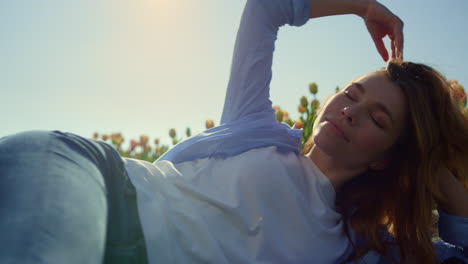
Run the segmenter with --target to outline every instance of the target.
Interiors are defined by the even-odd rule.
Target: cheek
[[[325,115],[331,115],[335,116],[340,114],[342,109],[346,108],[346,102],[344,102],[343,98],[339,98],[336,94],[335,96],[329,99],[326,104],[325,104],[320,108],[318,112],[317,119],[315,120],[323,119],[321,118]]]
[[[354,142],[354,146],[359,152],[364,153],[368,153],[369,156],[374,156],[379,154],[385,151],[389,148],[391,139],[386,135],[372,128],[362,129],[358,134],[357,132]]]

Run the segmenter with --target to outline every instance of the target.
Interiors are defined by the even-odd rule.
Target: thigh
[[[106,157],[100,149],[92,143],[77,139],[60,132],[36,131],[28,131],[0,138],[0,235],[0,263],[101,263],[104,256],[108,212],[105,181],[103,171],[107,165],[105,161]]]
[[[101,172],[102,177],[104,181],[106,193],[108,218],[107,219],[106,238],[104,260],[104,264],[143,264],[147,263],[147,257],[145,241],[138,213],[136,191],[127,174],[122,159],[116,150],[106,143],[90,139],[86,139],[74,134],[54,131],[56,136],[94,163]]]

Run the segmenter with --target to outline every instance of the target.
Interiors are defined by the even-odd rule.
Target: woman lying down
[[[453,100],[447,80],[437,70],[422,64],[403,61],[403,22],[383,5],[373,0],[247,0],[236,39],[230,78],[220,125],[179,143],[154,163],[122,158],[107,144],[60,131],[27,131],[0,138],[0,245],[0,263],[277,263],[465,263],[468,252],[468,122]],[[306,145],[301,149],[301,130],[276,122],[269,95],[273,50],[279,28],[284,25],[302,26],[312,18],[352,13],[362,17],[378,51],[386,63],[385,67],[355,78],[321,107]],[[432,212],[436,207],[439,213],[438,230],[443,241],[432,242]],[[387,34],[391,40],[391,60],[382,40]]]

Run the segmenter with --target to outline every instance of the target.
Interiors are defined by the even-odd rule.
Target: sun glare
[[[164,8],[172,7],[176,4],[173,4],[177,1],[165,0],[143,0],[143,1],[146,5],[159,7]]]
[[[177,10],[179,5],[180,5],[179,1],[175,0],[141,0],[142,6],[145,10],[146,11],[144,12],[149,14],[155,19],[161,20],[162,19],[168,19],[178,12]]]

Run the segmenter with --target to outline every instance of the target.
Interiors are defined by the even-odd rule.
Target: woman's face
[[[347,167],[369,167],[373,162],[385,160],[387,152],[396,142],[403,130],[407,109],[405,96],[399,87],[388,79],[383,72],[373,72],[355,79],[340,92],[330,98],[318,115],[314,124],[313,137],[315,145],[323,154]]]

